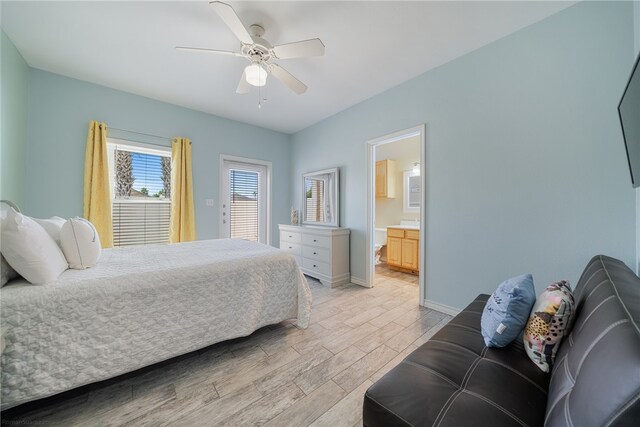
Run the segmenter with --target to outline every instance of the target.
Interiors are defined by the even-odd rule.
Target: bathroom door
[[[220,208],[220,238],[238,238],[268,244],[268,206],[268,180],[269,170],[266,165],[239,161],[223,160],[221,171],[221,186],[222,190]]]

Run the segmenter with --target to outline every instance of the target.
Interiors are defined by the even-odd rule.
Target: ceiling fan
[[[255,24],[246,29],[231,6],[219,1],[210,1],[210,5],[239,40],[241,44],[239,52],[225,51],[212,49],[191,47],[176,47],[177,50],[222,54],[246,58],[251,64],[245,68],[236,90],[237,93],[242,94],[249,92],[251,86],[265,86],[268,74],[272,75],[296,93],[301,94],[307,90],[307,86],[283,68],[274,62],[275,60],[319,56],[324,56],[325,46],[319,38],[290,43],[277,46],[273,46],[266,40],[262,38],[265,31],[262,26]]]

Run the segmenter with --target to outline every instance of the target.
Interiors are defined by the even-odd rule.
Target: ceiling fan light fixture
[[[253,63],[245,68],[245,75],[247,83],[253,86],[260,87],[265,85],[267,78],[267,74],[266,70],[257,63]]]

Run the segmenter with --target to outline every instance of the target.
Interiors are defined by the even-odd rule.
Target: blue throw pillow
[[[504,347],[518,337],[526,325],[532,308],[536,301],[536,295],[532,275],[526,274],[506,280],[499,285],[488,300],[481,317],[481,331],[487,347]]]

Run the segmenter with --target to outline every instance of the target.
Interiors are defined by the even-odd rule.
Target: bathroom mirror
[[[338,168],[329,169],[303,174],[302,224],[326,226],[339,226],[339,180]]]
[[[403,179],[403,209],[404,213],[420,213],[421,193],[421,181],[419,172],[409,171],[405,171]]]

